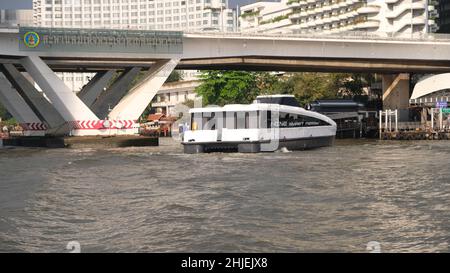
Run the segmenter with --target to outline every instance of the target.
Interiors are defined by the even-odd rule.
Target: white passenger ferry
[[[252,104],[244,105],[238,104],[219,107],[193,108],[189,112],[191,116],[190,129],[184,133],[183,142],[185,153],[196,153],[222,151],[249,152],[257,152],[274,151],[284,147],[290,150],[312,148],[333,145],[336,133],[336,123],[327,116],[301,108],[293,95],[272,95],[270,96],[258,96]]]

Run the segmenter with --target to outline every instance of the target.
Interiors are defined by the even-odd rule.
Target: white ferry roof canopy
[[[276,104],[231,104],[221,107],[212,107],[198,108],[194,108],[189,110],[190,113],[209,112],[223,112],[240,111],[244,111],[249,112],[247,111],[269,110],[279,110],[280,105]]]
[[[281,94],[277,95],[260,95],[256,97],[256,99],[261,98],[279,98],[283,97],[290,98],[295,98],[295,96],[294,95],[284,94]]]
[[[412,95],[410,99],[417,99],[442,90],[449,89],[450,89],[450,73],[443,73],[445,74],[432,75],[434,76],[427,77],[419,81],[415,86]]]

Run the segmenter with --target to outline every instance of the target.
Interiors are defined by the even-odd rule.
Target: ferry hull
[[[271,145],[267,145],[261,146],[265,143],[259,142],[225,142],[203,143],[193,142],[195,143],[183,143],[185,153],[190,154],[214,152],[233,152],[248,153],[269,152],[273,152],[284,147],[290,150],[304,150],[328,146],[332,146],[335,140],[335,136],[327,136],[323,137],[303,138],[294,139],[280,140],[277,146],[270,148]]]

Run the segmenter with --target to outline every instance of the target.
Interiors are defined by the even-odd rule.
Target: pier
[[[382,140],[450,140],[450,128],[448,119],[446,115],[448,111],[446,108],[430,108],[429,111],[431,115],[431,119],[427,121],[427,109],[423,108],[423,120],[419,122],[400,122],[399,119],[398,110],[387,110],[379,112],[379,138]]]

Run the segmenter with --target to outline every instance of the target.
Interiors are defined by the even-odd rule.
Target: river
[[[187,155],[182,153],[181,145],[169,139],[163,139],[160,147],[97,149],[30,149],[26,148],[0,149],[0,252],[68,252],[65,247],[70,240],[79,242],[82,252],[366,252],[368,242],[376,241],[384,252],[450,252],[450,141],[387,142],[359,140],[338,140],[335,146],[306,151],[247,154],[209,154]]]

